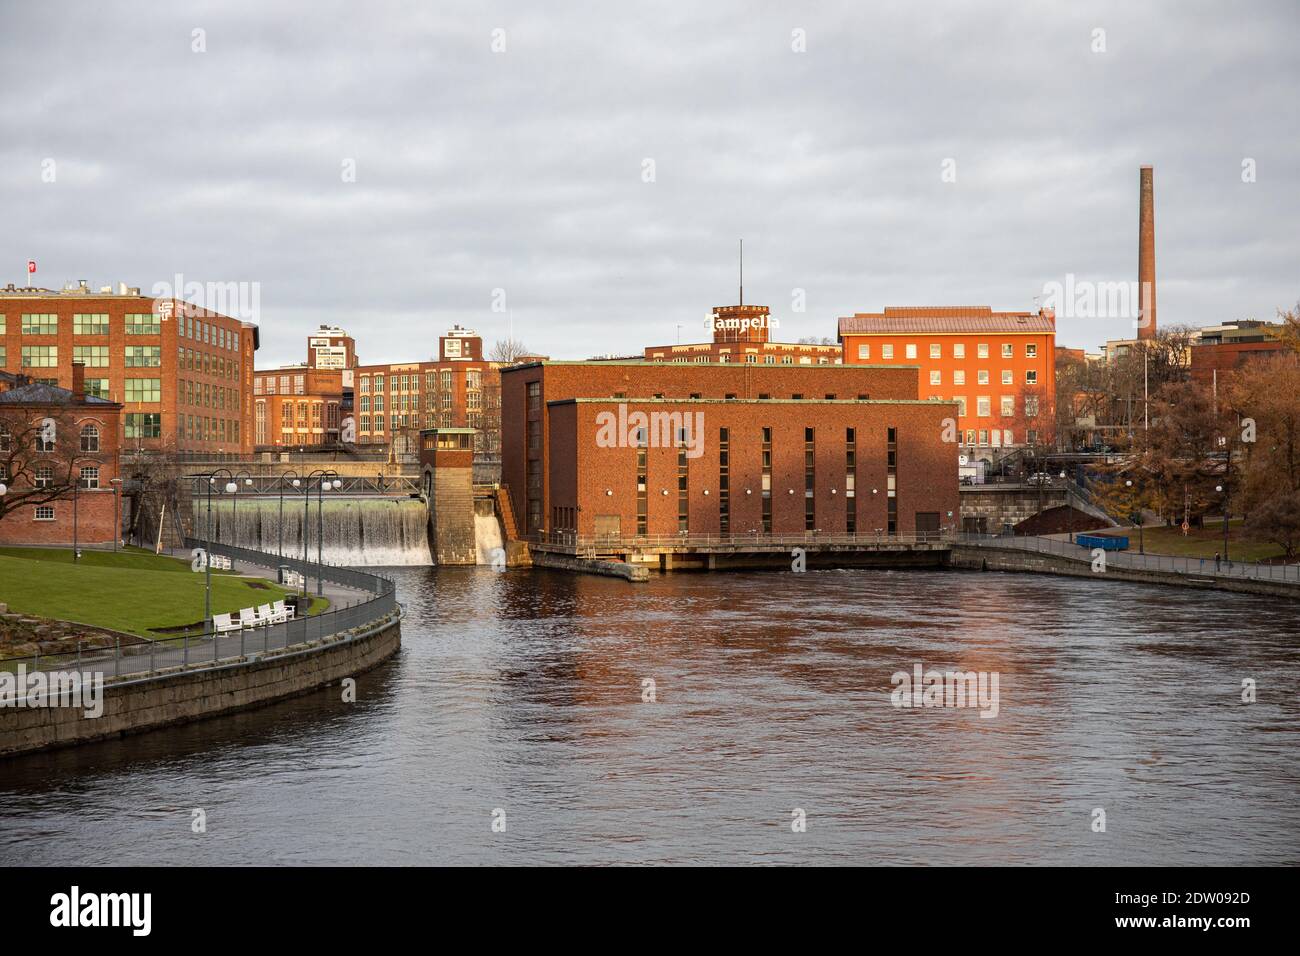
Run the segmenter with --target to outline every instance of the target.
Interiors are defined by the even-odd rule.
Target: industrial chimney
[[[1139,245],[1139,280],[1138,299],[1141,312],[1138,323],[1137,338],[1141,340],[1155,339],[1156,333],[1155,240],[1154,233],[1153,166],[1143,165],[1140,170]]]

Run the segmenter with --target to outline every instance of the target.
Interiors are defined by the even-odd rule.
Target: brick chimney
[[[1143,164],[1140,168],[1139,249],[1139,306],[1141,311],[1137,333],[1138,340],[1154,339],[1156,335],[1156,307],[1153,166]]]
[[[72,384],[71,389],[74,401],[79,402],[84,402],[85,396],[85,366],[83,362],[74,362],[72,365]]]

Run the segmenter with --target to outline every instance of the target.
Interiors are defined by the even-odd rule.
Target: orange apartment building
[[[0,289],[0,371],[26,375],[37,383],[72,388],[74,362],[83,363],[85,394],[122,404],[121,439],[123,451],[160,451],[196,454],[250,453],[253,445],[251,389],[254,354],[260,343],[256,324],[203,309],[181,300],[140,295],[140,289],[123,285],[92,290],[85,281],[60,291],[10,285]]]
[[[839,335],[845,364],[895,364],[918,367],[918,398],[953,402],[957,405],[956,438],[963,456],[990,464],[1008,450],[1048,440],[1052,430],[1055,383],[1055,315],[1051,309],[1037,312],[995,312],[988,306],[886,307],[882,313],[861,313],[839,319]]]

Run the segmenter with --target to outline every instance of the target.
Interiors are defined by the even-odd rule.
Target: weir
[[[426,505],[417,498],[351,497],[326,496],[323,503],[323,559],[328,563],[345,566],[433,565],[428,536]],[[237,501],[212,499],[212,541],[276,554],[280,543],[279,497],[249,497]],[[288,556],[302,555],[304,510],[301,495],[284,501],[283,551]],[[314,562],[317,552],[317,501],[313,495],[307,511],[307,535],[308,559]],[[192,502],[194,537],[205,538],[207,498],[193,498]]]

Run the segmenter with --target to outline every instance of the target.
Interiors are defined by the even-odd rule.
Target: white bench
[[[211,554],[209,558],[209,563],[211,567],[220,570],[230,570],[232,566],[231,560],[227,557],[215,554]]]
[[[254,608],[250,607],[241,609],[239,613],[240,615],[241,626],[246,627],[256,627],[267,622],[259,618]]]
[[[273,624],[282,623],[288,620],[288,615],[286,610],[282,609],[278,611],[274,610],[270,604],[259,605],[257,610],[259,618],[263,623]]]
[[[216,633],[220,634],[242,630],[243,625],[242,621],[234,620],[233,614],[229,613],[213,615],[213,625]]]
[[[295,618],[296,614],[296,610],[294,606],[287,605],[284,600],[279,600],[273,603],[272,607],[275,613],[283,616],[282,620],[291,620]]]

